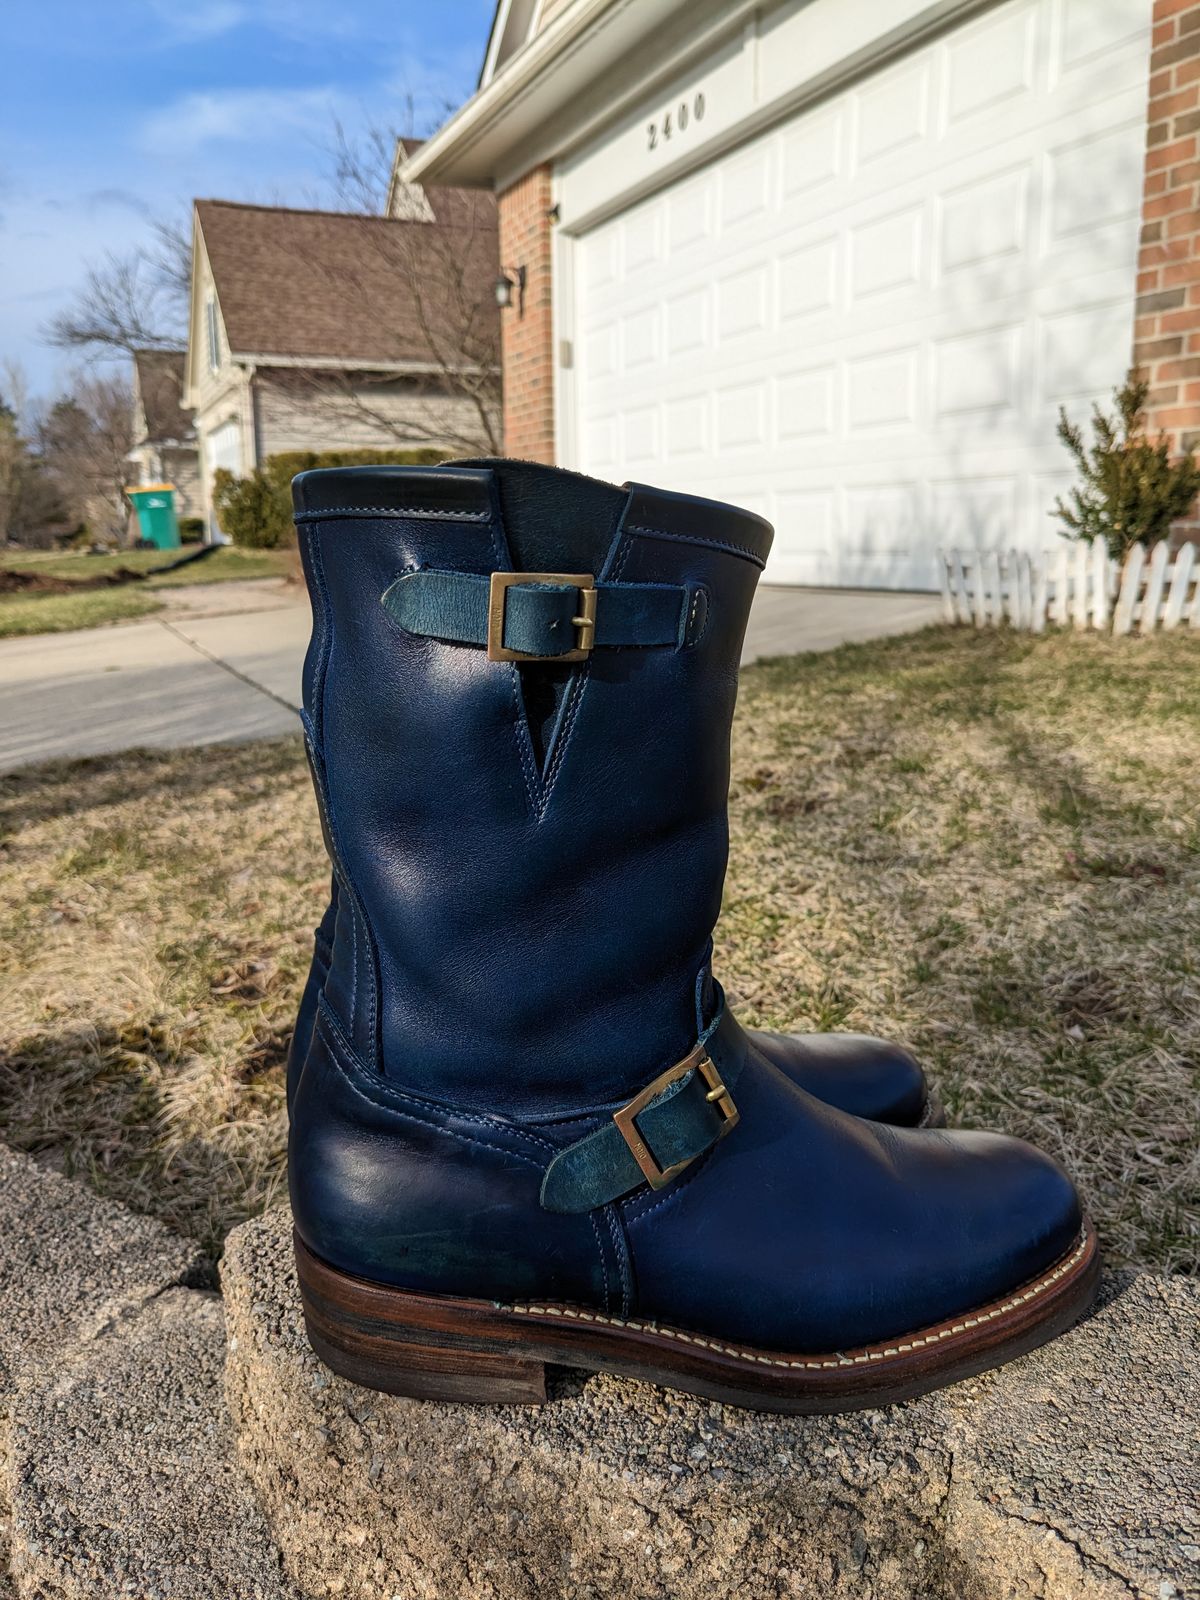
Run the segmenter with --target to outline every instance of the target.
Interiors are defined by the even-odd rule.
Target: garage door
[[[619,481],[628,476],[740,502],[769,516],[778,530],[767,581],[925,589],[936,587],[935,550],[945,544],[1046,548],[1056,537],[1048,511],[1070,474],[1053,428],[1060,403],[1079,416],[1124,376],[1131,350],[1151,9],[1143,0],[1008,0],[715,160],[582,235],[574,244],[574,437],[566,452],[583,470]]]

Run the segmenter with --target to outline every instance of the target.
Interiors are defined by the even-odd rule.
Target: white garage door
[[[588,231],[574,245],[574,439],[565,452],[584,470],[619,481],[627,476],[740,502],[767,515],[778,528],[768,581],[927,589],[936,586],[934,555],[940,544],[1048,547],[1056,535],[1048,510],[1070,473],[1053,429],[1060,403],[1078,415],[1122,378],[1130,359],[1147,89],[1149,5],[1143,0],[1008,0]]]
[[[241,474],[241,438],[239,421],[232,419],[214,429],[205,442],[210,477],[220,468],[237,475]]]

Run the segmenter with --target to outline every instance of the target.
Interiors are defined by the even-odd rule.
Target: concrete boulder
[[[545,1408],[478,1408],[408,1401],[360,1390],[328,1373],[306,1345],[291,1257],[289,1216],[279,1210],[231,1235],[223,1271],[229,1341],[226,1387],[238,1448],[291,1576],[312,1596],[566,1600],[745,1600],[800,1596],[887,1600],[997,1600],[1008,1596],[1095,1600],[1136,1595],[1158,1600],[1200,1592],[1200,1496],[1195,1451],[1200,1381],[1195,1339],[1200,1293],[1192,1281],[1132,1275],[1109,1278],[1099,1312],[1061,1340],[1007,1368],[902,1406],[832,1418],[787,1418],[739,1411],[622,1379],[561,1373]]]
[[[10,1427],[14,1398],[25,1374],[36,1374],[76,1342],[95,1338],[113,1319],[196,1272],[201,1255],[195,1246],[173,1236],[151,1219],[139,1217],[52,1171],[45,1170],[28,1157],[0,1145],[0,1515],[0,1575],[7,1563],[11,1465]],[[0,1598],[5,1594],[6,1577],[0,1576]]]
[[[286,1600],[297,1593],[285,1579],[261,1513],[237,1464],[221,1389],[226,1337],[219,1297],[177,1287],[115,1317],[101,1336],[69,1348],[20,1385],[12,1419],[12,1575],[21,1600],[116,1600]]]

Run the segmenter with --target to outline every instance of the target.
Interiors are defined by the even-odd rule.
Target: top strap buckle
[[[692,1155],[665,1167],[660,1166],[636,1126],[636,1116],[664,1090],[694,1069],[708,1086],[707,1101],[716,1107],[722,1119],[718,1138],[723,1138],[739,1121],[740,1114],[705,1046],[700,1044],[687,1056],[664,1072],[624,1106],[613,1113],[613,1120],[647,1182],[655,1190],[662,1189],[697,1157]]]
[[[494,571],[490,576],[486,653],[490,661],[506,662],[539,661],[567,662],[585,660],[594,645],[596,620],[597,592],[593,574]],[[571,618],[576,630],[576,648],[551,657],[506,648],[503,644],[507,593],[513,585],[549,584],[578,588],[580,599],[579,612]]]

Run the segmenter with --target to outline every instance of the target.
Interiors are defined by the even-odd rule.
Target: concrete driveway
[[[301,667],[309,632],[310,610],[303,596],[277,579],[163,591],[169,609],[154,619],[101,629],[0,641],[0,772],[46,759],[104,754],[138,746],[177,747],[276,735],[297,729]],[[910,631],[941,619],[937,596],[762,587],[753,606],[743,663],[766,656],[830,649],[842,643]]]

